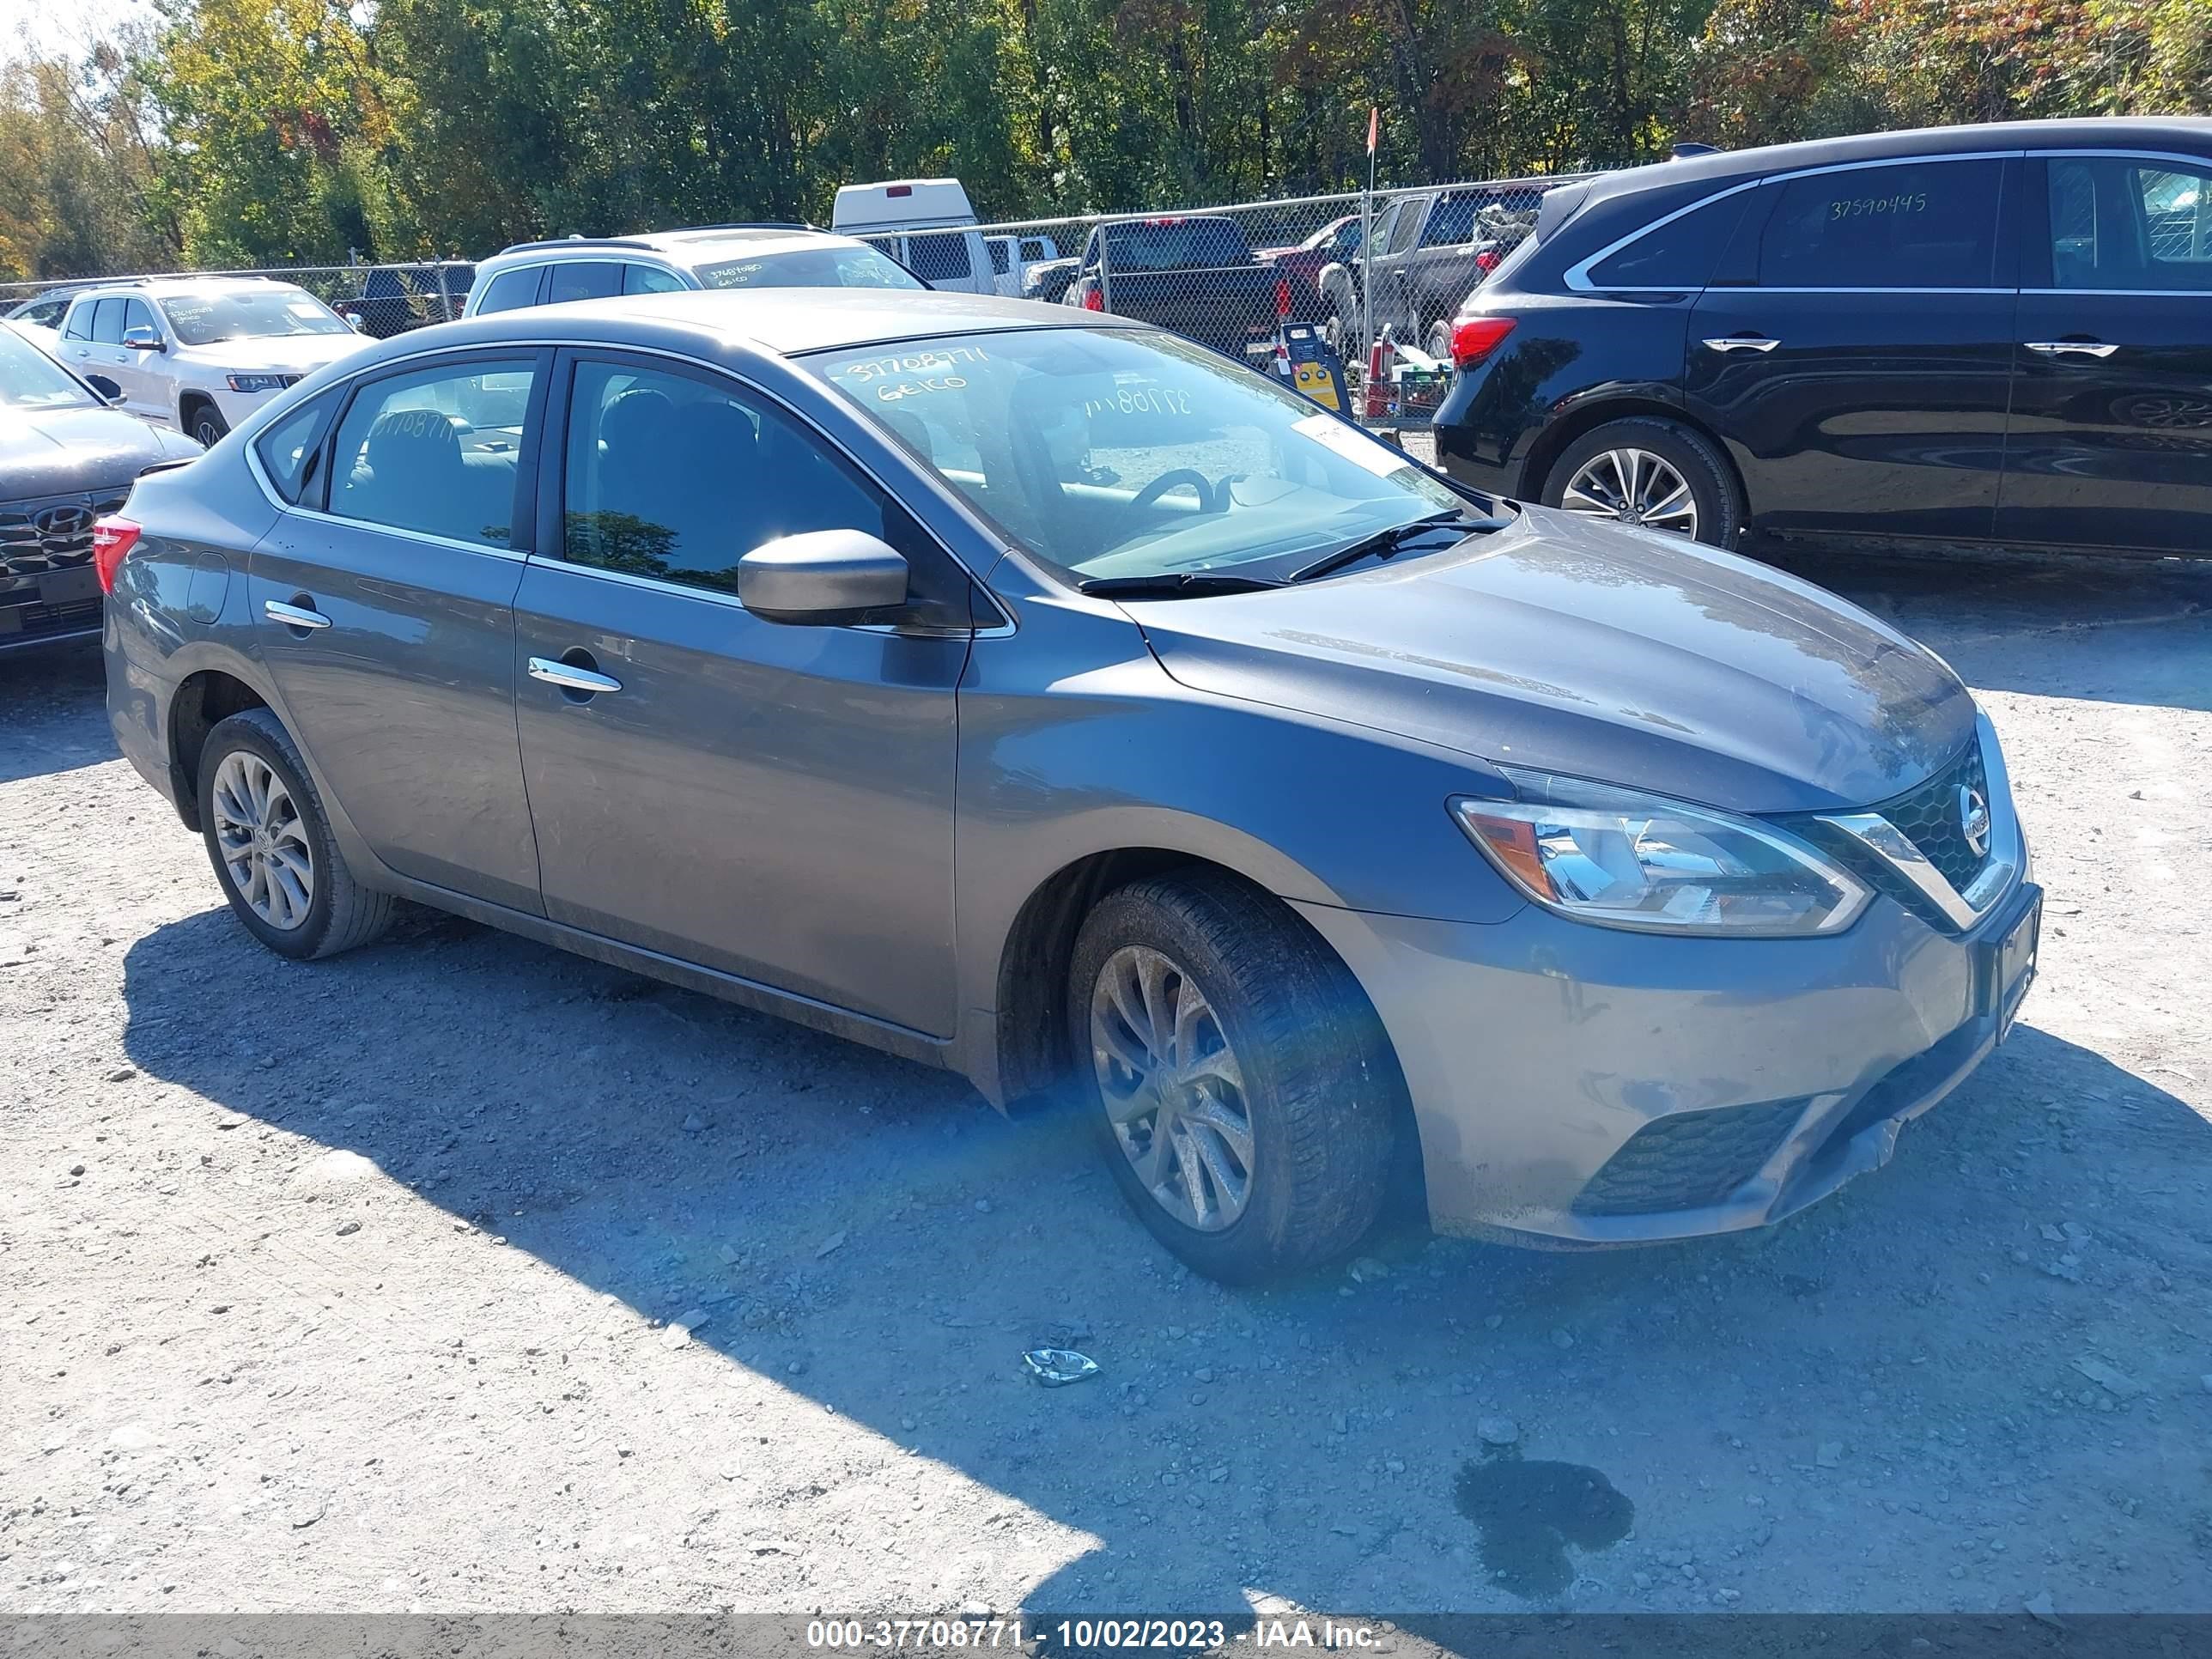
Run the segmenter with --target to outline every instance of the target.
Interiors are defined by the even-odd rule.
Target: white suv
[[[344,320],[302,288],[268,279],[179,276],[88,287],[71,297],[53,353],[82,376],[104,378],[121,388],[123,408],[211,446],[269,397],[325,364],[360,349],[366,342]]]
[[[921,289],[929,286],[887,255],[860,240],[797,225],[724,225],[595,240],[577,238],[515,245],[477,265],[464,316],[614,295],[708,289],[817,287]]]

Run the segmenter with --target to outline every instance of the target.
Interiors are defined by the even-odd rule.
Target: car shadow
[[[2212,559],[2140,559],[1964,550],[1924,556],[1789,549],[1768,550],[1761,556],[1778,567],[1838,592],[1937,650],[1972,687],[2054,697],[2197,709],[2212,709]]]
[[[0,747],[0,783],[76,769],[115,758],[118,753],[103,722],[88,730],[83,716],[88,702],[96,709],[104,696],[104,666],[98,641],[89,641],[0,653],[0,727],[8,733],[8,742]]]
[[[2134,1157],[2203,1169],[2209,1127],[2182,1100],[2027,1024],[1956,1097],[1910,1129],[1893,1164],[1779,1230],[1681,1248],[1553,1255],[1411,1234],[1378,1240],[1357,1266],[1268,1291],[1229,1291],[1183,1273],[1126,1212],[1077,1122],[1005,1121],[956,1079],[464,922],[417,918],[383,945],[310,967],[277,961],[217,909],[161,927],[131,946],[125,964],[126,1054],[140,1072],[324,1146],[359,1154],[438,1207],[598,1292],[659,1320],[705,1310],[693,1340],[911,1453],[949,1467],[1091,1540],[1031,1580],[1030,1612],[1241,1613],[1254,1591],[1318,1609],[1507,1610],[1554,1604],[1640,1606],[1613,1541],[1755,1527],[1732,1469],[1813,1464],[1814,1444],[2002,1408],[2022,1389],[2011,1322],[2046,1319],[2053,1299],[2100,1295],[2095,1246],[2050,1243],[2036,1224],[2081,1214],[2116,1259],[2145,1212],[2118,1203],[2111,1228],[2080,1191],[2082,1137],[2111,1169]],[[1469,1472],[1517,1454],[1604,1476],[1620,1499],[1576,1556],[1571,1590],[1508,1591],[1492,1538],[1462,1510]],[[1102,1367],[1091,1381],[1048,1390],[1024,1376],[1020,1353],[1042,1343],[1080,1349]],[[1846,1491],[1802,1523],[1900,1536],[1924,1517],[1863,1511],[1876,1495]],[[608,1398],[606,1432],[652,1434],[647,1401]],[[1486,1451],[1478,1424],[1510,1417],[1518,1445]],[[2008,1456],[2033,1456],[2038,1430],[2025,1419]],[[210,1023],[211,984],[244,1019]]]

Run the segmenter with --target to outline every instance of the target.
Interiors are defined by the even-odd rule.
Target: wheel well
[[[180,394],[179,401],[179,421],[180,428],[188,429],[194,415],[202,407],[214,407],[214,400],[208,393],[194,391],[185,391]]]
[[[1686,415],[1680,406],[1650,398],[1620,398],[1578,408],[1540,434],[1522,465],[1518,498],[1540,503],[1549,472],[1565,450],[1586,433],[1616,419],[1643,416],[1667,420],[1699,435],[1713,447],[1727,467],[1740,502],[1744,499],[1744,484],[1725,444],[1708,427]]]
[[[222,720],[246,709],[267,706],[264,699],[247,684],[221,671],[204,671],[189,676],[180,685],[172,702],[168,728],[173,782],[180,815],[189,829],[198,830],[198,781],[202,752],[210,729]]]

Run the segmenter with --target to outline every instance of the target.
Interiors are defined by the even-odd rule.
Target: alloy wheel
[[[212,792],[216,844],[231,880],[240,897],[260,920],[278,931],[294,930],[306,921],[314,896],[314,870],[305,824],[283,778],[259,756],[240,749],[226,756],[218,767]]]
[[[1095,1074],[1115,1139],[1145,1189],[1174,1218],[1199,1231],[1220,1231],[1237,1222],[1249,1201],[1255,1158],[1254,1133],[1241,1068],[1215,1011],[1188,973],[1166,954],[1148,946],[1129,945],[1114,952],[1102,967],[1091,994],[1090,1026]]]
[[[1602,451],[1591,456],[1568,481],[1559,502],[1562,509],[1578,515],[1639,525],[1695,538],[1699,524],[1695,496],[1688,483],[1671,463],[1650,451],[1626,447]]]

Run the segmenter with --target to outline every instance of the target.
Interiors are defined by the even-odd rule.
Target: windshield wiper
[[[1289,581],[1303,582],[1332,574],[1369,557],[1388,558],[1396,554],[1404,545],[1421,537],[1449,529],[1470,535],[1507,527],[1510,520],[1495,518],[1468,519],[1454,509],[1388,528],[1356,540],[1291,573]]]
[[[1094,579],[1078,583],[1078,590],[1087,596],[1128,599],[1170,599],[1245,593],[1279,587],[1285,584],[1278,580],[1231,574],[1199,571]]]

